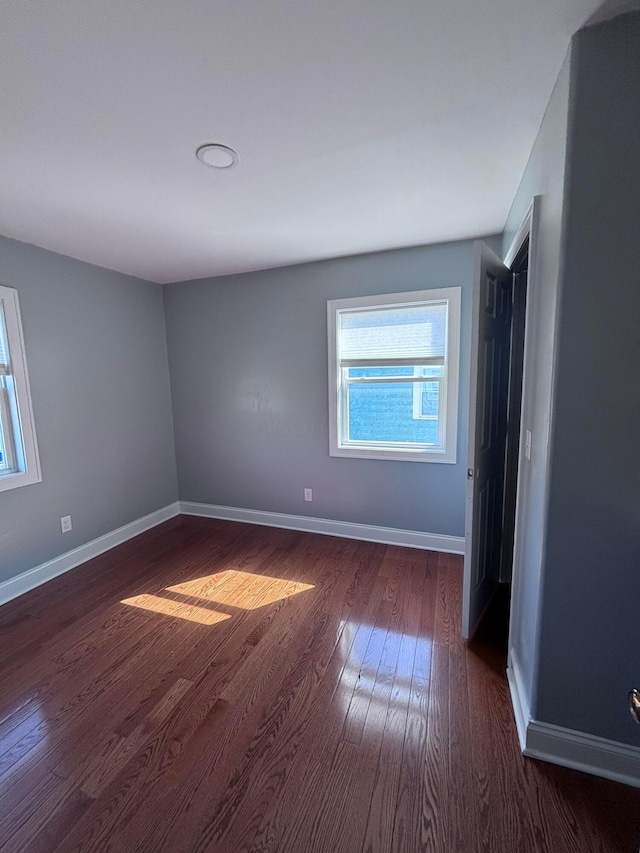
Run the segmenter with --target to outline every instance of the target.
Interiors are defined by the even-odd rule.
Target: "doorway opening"
[[[491,612],[486,615],[494,624],[494,633],[499,633],[499,643],[507,651],[510,619],[511,585],[513,570],[518,477],[522,421],[522,397],[524,366],[524,350],[530,239],[528,234],[510,267],[512,274],[512,310],[506,426],[506,439],[503,499],[500,523],[495,526],[501,529],[501,540],[499,574],[499,584]],[[525,454],[530,445],[525,437]]]
[[[534,246],[539,200],[535,199],[504,262],[480,241],[476,245],[476,268],[474,289],[468,463],[462,634],[467,639],[472,638],[486,613],[505,626],[503,640],[508,641],[510,586],[517,574],[514,564],[517,560],[518,494],[519,469],[529,455],[530,437],[521,423],[525,366],[525,346],[530,247]],[[497,611],[506,609],[506,618],[497,617]]]
[[[500,582],[510,583],[512,576],[515,532],[515,518],[521,432],[521,418],[524,365],[524,350],[529,254],[529,236],[527,236],[511,267],[513,276],[511,338],[507,413],[507,441],[505,459],[505,470],[500,571]]]

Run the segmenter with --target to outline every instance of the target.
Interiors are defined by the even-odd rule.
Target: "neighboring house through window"
[[[455,287],[370,297],[328,301],[329,357],[330,454],[336,456],[454,463],[456,456],[459,345],[460,329],[460,287]]]
[[[0,285],[0,491],[34,483],[41,480],[23,337],[17,290]]]

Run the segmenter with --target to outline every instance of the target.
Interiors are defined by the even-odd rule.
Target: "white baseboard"
[[[507,674],[520,745],[522,753],[526,756],[609,779],[640,788],[640,748],[605,739],[586,733],[531,719],[529,698],[523,682],[521,669],[512,649],[509,654]]]
[[[526,746],[527,729],[531,719],[529,698],[523,682],[521,670],[518,661],[512,649],[508,657],[507,677],[509,686],[521,751],[525,752]]]
[[[180,513],[179,504],[175,502],[123,526],[19,575],[0,583],[0,605],[5,603],[107,551],[116,546],[158,525]]]
[[[640,748],[535,720],[531,720],[527,728],[526,747],[523,752],[525,756],[539,759],[640,788]]]
[[[332,520],[328,519],[294,515],[191,502],[180,501],[180,510],[182,514],[235,521],[367,541],[464,555],[464,537],[460,537]]]

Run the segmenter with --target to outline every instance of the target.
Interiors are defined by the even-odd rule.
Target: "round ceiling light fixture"
[[[196,151],[196,158],[207,167],[218,169],[228,169],[236,166],[239,160],[238,153],[226,145],[215,143],[210,143],[200,146]]]

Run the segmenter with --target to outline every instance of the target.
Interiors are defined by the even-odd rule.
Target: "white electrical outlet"
[[[61,525],[61,529],[62,533],[66,533],[72,531],[72,519],[71,515],[60,518]]]
[[[310,488],[304,488],[304,500],[309,502],[312,501],[312,489]]]

